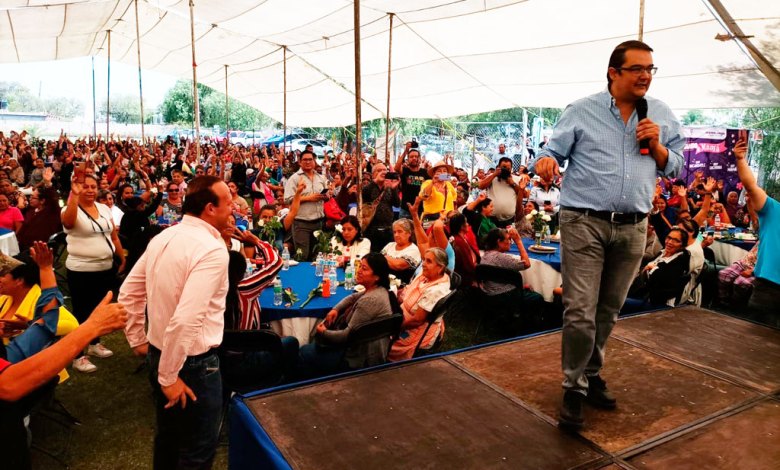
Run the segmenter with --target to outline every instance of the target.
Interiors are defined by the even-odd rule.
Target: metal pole
[[[355,77],[355,94],[356,120],[355,153],[356,157],[357,175],[358,179],[357,184],[358,205],[357,206],[358,220],[361,220],[363,199],[362,196],[362,147],[361,142],[362,138],[361,99],[361,71],[360,48],[360,0],[353,0],[354,18],[354,23],[353,27],[354,33],[354,55]]]
[[[528,116],[527,109],[523,107],[523,124],[522,122],[523,128],[522,132],[521,153],[521,162],[520,164],[524,166],[527,165],[526,150],[527,127],[528,123]]]
[[[143,102],[142,81],[141,59],[140,40],[139,19],[138,12],[138,0],[134,0],[136,23],[136,36],[138,68],[139,88],[140,111],[141,127],[141,145],[145,145],[144,118],[144,109]]]
[[[226,64],[224,65],[225,71],[225,93],[226,123],[226,145],[229,144],[230,135],[229,116],[229,110],[228,87],[228,65]]]
[[[387,101],[385,123],[385,161],[390,162],[389,151],[389,139],[390,117],[391,82],[392,47],[393,25],[394,13],[389,13],[389,32],[388,55],[387,86]]]
[[[95,76],[94,55],[91,59],[92,71],[92,87],[93,109],[93,138],[95,141],[97,136],[96,131],[96,91]]]
[[[107,90],[106,113],[106,142],[110,141],[109,140],[110,132],[110,83],[111,61],[111,30],[107,30],[107,53],[108,57],[107,64]]]
[[[639,0],[639,17],[638,40],[643,42],[644,15],[645,11],[645,0]]]
[[[283,133],[282,152],[284,157],[286,157],[287,135],[287,66],[287,46],[283,46]]]
[[[199,99],[197,85],[198,84],[196,70],[197,64],[196,60],[195,45],[194,22],[194,0],[189,0],[189,7],[191,27],[191,39],[192,61],[193,83],[193,100],[194,108],[195,130],[195,138],[196,158],[198,163],[200,163],[200,118]]]

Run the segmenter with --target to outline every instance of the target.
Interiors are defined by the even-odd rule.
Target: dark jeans
[[[336,373],[346,369],[346,362],[342,360],[344,353],[344,348],[337,346],[320,346],[315,343],[311,343],[301,347],[299,351],[298,372],[300,380],[309,379]]]
[[[313,250],[316,243],[314,236],[314,232],[322,229],[322,220],[306,221],[295,219],[292,226],[292,234],[295,250],[301,250],[304,260],[311,261],[313,257]]]
[[[748,312],[749,318],[762,323],[777,327],[780,327],[780,306],[778,306],[778,299],[780,299],[780,285],[762,278],[756,277],[753,284],[753,291],[748,303]]]
[[[272,353],[265,351],[257,351],[243,353],[239,363],[228,365],[229,359],[225,359],[222,367],[226,377],[231,377],[238,378],[241,383],[251,383],[256,380],[259,385],[258,388],[261,388],[270,371],[274,370],[278,364],[275,363],[276,359]],[[295,373],[298,359],[299,343],[296,337],[293,336],[281,337],[281,341],[283,350],[281,359],[284,378],[289,378]]]
[[[168,400],[162,392],[158,379],[158,371],[160,351],[150,345],[148,357],[151,383],[156,411],[156,425],[154,445],[154,470],[179,469],[211,469],[216,450],[223,403],[221,374],[219,368],[219,359],[215,351],[187,358],[179,373],[179,377],[195,394],[197,401],[188,400],[186,408],[182,409],[180,405],[165,409]]]
[[[82,272],[67,270],[67,275],[68,283],[73,309],[73,314],[81,325],[88,319],[92,312],[103,299],[108,291],[113,291],[116,287],[116,272],[113,268],[106,271],[90,272]],[[100,338],[95,338],[90,344],[99,344]]]
[[[369,226],[365,233],[365,237],[371,241],[371,251],[376,252],[380,252],[388,244],[393,241],[392,227],[379,227]]]

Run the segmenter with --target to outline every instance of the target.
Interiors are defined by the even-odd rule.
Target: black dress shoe
[[[564,393],[562,406],[559,412],[559,427],[564,430],[577,431],[581,429],[584,423],[582,407],[582,403],[585,398],[584,394],[569,390]]]
[[[595,407],[603,409],[615,409],[617,401],[616,399],[607,388],[606,383],[600,376],[588,376],[588,387],[587,402]]]

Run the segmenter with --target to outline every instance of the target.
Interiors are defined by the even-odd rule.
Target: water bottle
[[[545,227],[544,238],[544,242],[549,244],[550,242],[551,244],[551,234],[550,227],[548,226]]]
[[[345,266],[346,266],[345,273],[345,280],[344,287],[349,290],[354,287],[354,271],[353,267],[351,263],[347,262]]]
[[[245,277],[248,277],[252,275],[254,266],[251,259],[246,257],[245,262],[246,260],[246,266]]]
[[[720,216],[719,214],[715,214],[714,219],[714,225],[716,228],[720,228],[721,222]]]
[[[283,263],[282,270],[289,270],[290,262],[290,254],[287,246],[285,244],[282,254],[282,259]]]
[[[335,292],[337,285],[337,269],[335,260],[331,260],[329,263],[329,277],[331,289]]]
[[[315,263],[315,275],[319,277],[323,276],[324,266],[324,259],[322,255],[322,253],[318,253]]]
[[[276,277],[273,283],[273,290],[274,294],[273,305],[277,306],[281,305],[283,301],[283,289],[281,279],[278,277]]]

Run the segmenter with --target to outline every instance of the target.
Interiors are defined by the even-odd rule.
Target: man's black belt
[[[635,224],[640,222],[647,217],[647,213],[629,213],[605,211],[600,211],[592,209],[578,208],[575,207],[561,206],[562,209],[578,212],[605,220],[615,224]]]
[[[208,357],[217,353],[217,348],[212,348],[204,353],[192,356],[187,356],[188,359],[195,359],[195,360],[204,358]],[[148,343],[148,351],[156,355],[161,355],[161,350],[154,346],[150,343]]]

